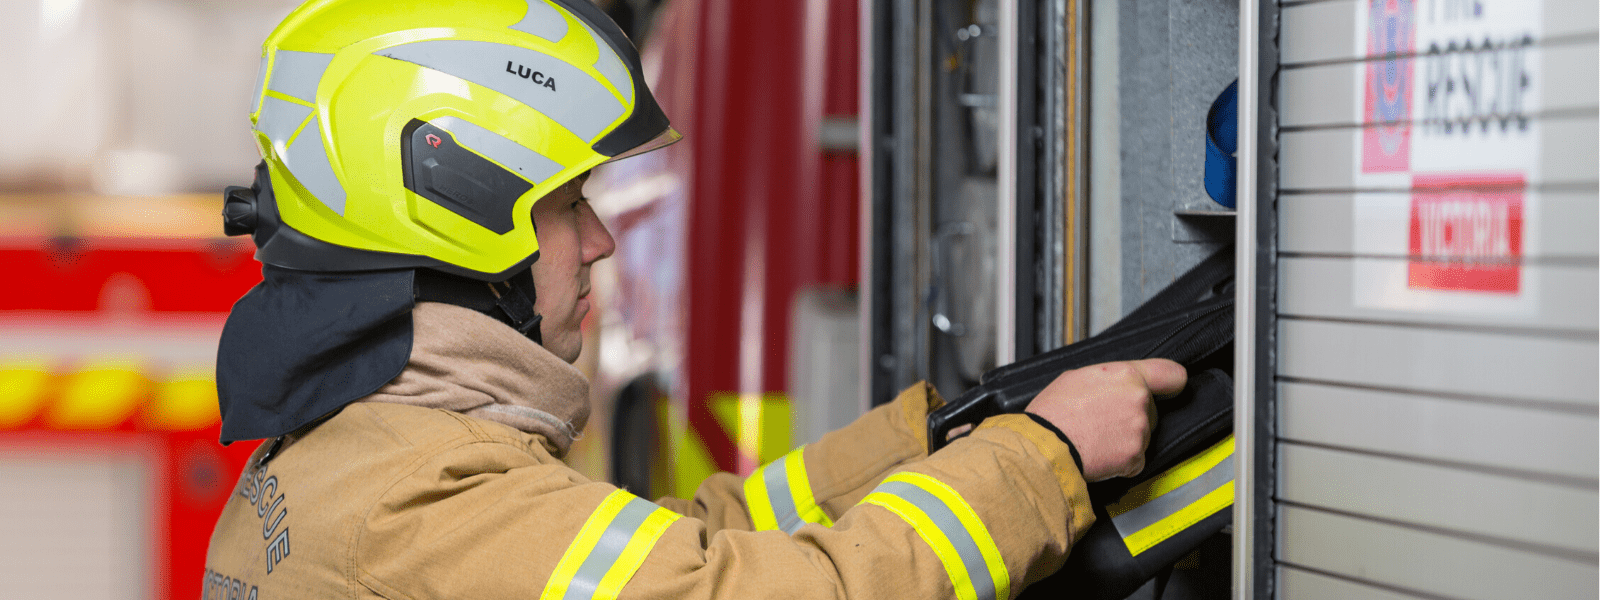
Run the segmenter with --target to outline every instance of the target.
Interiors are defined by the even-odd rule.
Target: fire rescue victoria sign
[[[1365,49],[1364,82],[1355,87],[1365,124],[1358,134],[1354,204],[1355,304],[1376,309],[1531,316],[1536,308],[1537,272],[1522,265],[1539,240],[1529,232],[1539,206],[1532,183],[1539,181],[1540,125],[1533,117],[1539,106],[1539,50],[1535,44],[1542,27],[1541,2],[1524,0],[1363,0],[1360,5],[1357,47]],[[1402,260],[1363,257],[1404,256]]]

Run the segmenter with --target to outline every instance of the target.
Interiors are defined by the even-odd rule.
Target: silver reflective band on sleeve
[[[587,558],[581,564],[568,587],[564,599],[569,600],[581,600],[594,597],[602,579],[621,555],[641,525],[658,507],[641,499],[634,499],[629,502],[610,523]]]
[[[794,502],[793,493],[788,484],[788,456],[762,470],[761,476],[768,492],[768,496],[778,528],[786,533],[792,534],[800,528],[805,522],[799,515]]]
[[[619,489],[607,496],[590,516],[551,574],[541,595],[541,600],[615,599],[669,526],[680,516]]]
[[[272,63],[272,70],[269,80],[268,89],[311,103],[316,103],[316,93],[321,80],[334,55],[328,54],[278,50]]]
[[[804,461],[804,445],[777,460],[759,469],[746,480],[744,486],[746,501],[753,524],[757,531],[780,530],[792,535],[807,523],[816,523],[830,528],[833,523],[817,503],[811,489]]]
[[[413,63],[480,85],[515,99],[547,116],[588,143],[592,143],[598,136],[625,114],[625,106],[597,80],[581,70],[556,58],[535,50],[495,43],[464,40],[429,40],[400,45],[377,52],[382,56]]]
[[[950,579],[957,597],[963,600],[1002,600],[1009,597],[1010,588],[1009,573],[997,547],[987,528],[968,504],[955,490],[928,476],[916,473],[901,472],[890,476],[863,501],[889,510],[910,524],[938,557]]]
[[[510,26],[512,28],[542,38],[553,43],[560,42],[568,34],[568,24],[562,13],[543,0],[525,0],[529,10],[521,21]]]
[[[342,216],[345,207],[346,193],[334,172],[326,152],[318,118],[313,118],[289,145],[287,153],[280,155],[289,171],[306,189],[331,210]]]
[[[538,184],[561,171],[563,166],[551,159],[510,139],[468,121],[453,117],[442,117],[429,123],[451,133],[459,143],[513,171],[534,184]]]

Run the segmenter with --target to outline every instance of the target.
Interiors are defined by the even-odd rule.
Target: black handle
[[[1209,257],[1106,331],[1083,341],[991,370],[982,376],[981,383],[931,413],[926,421],[930,453],[948,444],[951,431],[965,425],[975,425],[992,416],[1020,412],[1056,377],[1068,370],[1106,362],[1166,357],[1190,368],[1232,342],[1234,328],[1232,283],[1233,265],[1232,248],[1226,248]]]

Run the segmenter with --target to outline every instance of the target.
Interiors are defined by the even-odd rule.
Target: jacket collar
[[[542,437],[545,447],[556,457],[563,457],[586,424],[590,412],[589,383],[579,370],[495,319],[472,310],[443,303],[419,302],[413,311],[414,337],[410,358],[400,375],[362,401],[396,403],[448,410],[496,422]]]

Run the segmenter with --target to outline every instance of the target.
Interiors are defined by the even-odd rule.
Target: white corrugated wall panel
[[[1280,188],[1285,193],[1355,190],[1365,187],[1355,179],[1362,134],[1361,128],[1294,130],[1279,135]],[[1543,132],[1537,150],[1540,158],[1539,178],[1528,183],[1536,189],[1552,184],[1577,185],[1591,189],[1596,181],[1595,168],[1600,158],[1600,121],[1594,115],[1582,117],[1565,117],[1540,120]]]
[[[1280,198],[1279,207],[1280,251],[1285,253],[1354,256],[1408,256],[1410,193],[1368,193],[1300,194]],[[1600,197],[1592,192],[1546,192],[1537,194],[1538,215],[1526,224],[1528,237],[1539,239],[1538,248],[1525,248],[1524,259],[1579,258],[1589,265],[1600,255]],[[1354,213],[1358,203],[1373,210],[1365,213],[1358,229],[1355,225]]]
[[[1281,505],[1278,519],[1279,545],[1277,556],[1286,564],[1334,574],[1356,581],[1364,581],[1418,592],[1432,598],[1457,598],[1475,600],[1595,598],[1600,591],[1600,568],[1592,561],[1537,552],[1424,529],[1300,507]],[[1501,507],[1499,512],[1489,511],[1482,518],[1491,519],[1517,507]]]
[[[1302,380],[1352,384],[1404,391],[1532,401],[1579,407],[1595,407],[1597,393],[1596,364],[1600,362],[1600,348],[1594,338],[1582,339],[1391,326],[1380,324],[1284,319],[1280,322],[1279,376]]]
[[[1303,600],[1413,600],[1424,597],[1361,583],[1291,567],[1280,567],[1278,571],[1277,586],[1281,597]]]
[[[1535,299],[1526,315],[1490,315],[1474,312],[1399,310],[1361,305],[1360,299],[1402,291],[1384,289],[1387,285],[1402,289],[1406,281],[1404,273],[1411,261],[1402,257],[1286,257],[1281,260],[1279,311],[1284,316],[1399,323],[1528,328],[1556,331],[1596,331],[1600,326],[1600,316],[1594,308],[1600,303],[1600,282],[1594,265],[1546,264],[1522,264],[1521,269],[1525,281],[1537,282],[1522,291]],[[1354,274],[1361,269],[1366,273],[1396,272],[1392,277],[1358,277]]]
[[[1290,4],[1281,11],[1278,117],[1277,482],[1278,598],[1594,598],[1600,570],[1600,331],[1600,112],[1600,25],[1594,0],[1489,0],[1397,3],[1333,0]]]
[[[1281,13],[1280,48],[1280,63],[1288,68],[1307,63],[1361,59],[1366,55],[1366,48],[1358,44],[1357,0],[1334,0],[1323,2],[1312,2],[1285,7]],[[1541,38],[1547,40],[1579,37],[1600,31],[1600,11],[1593,0],[1524,0],[1530,3],[1539,2],[1545,16]]]
[[[1496,473],[1284,442],[1280,447],[1279,499],[1283,501],[1389,521],[1409,523],[1451,532],[1520,543],[1554,553],[1593,558],[1597,550],[1596,531],[1600,531],[1595,507],[1600,506],[1600,495],[1591,482],[1561,482]]]
[[[1279,76],[1279,125],[1286,129],[1307,127],[1350,126],[1363,123],[1362,106],[1354,101],[1361,93],[1367,66],[1366,62],[1347,62],[1286,69]],[[1538,81],[1541,102],[1540,113],[1557,114],[1600,106],[1594,79],[1553,77],[1545,77]],[[1530,51],[1531,60],[1537,63],[1540,72],[1551,73],[1595,72],[1600,64],[1597,54],[1599,47],[1592,41],[1533,47]]]
[[[1594,485],[1600,459],[1595,452],[1582,451],[1600,446],[1600,418],[1593,410],[1527,404],[1456,396],[1434,396],[1313,383],[1283,382],[1279,389],[1279,434],[1284,441],[1347,448],[1372,453],[1481,467]]]

